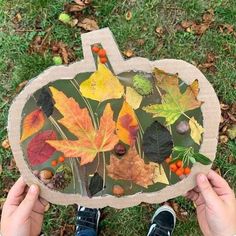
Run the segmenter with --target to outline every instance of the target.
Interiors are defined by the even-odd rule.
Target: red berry
[[[94,53],[98,53],[100,50],[100,48],[96,46],[94,46],[93,45],[92,50]]]
[[[106,61],[108,61],[106,57],[101,57],[100,60],[101,63],[104,64],[108,62]]]
[[[183,164],[182,160],[178,160],[176,163],[177,167],[179,167],[179,168],[183,166]]]
[[[61,163],[65,161],[65,157],[64,156],[60,156],[58,159],[58,163],[59,162]]]
[[[167,157],[169,158],[165,159],[165,161],[168,165],[171,161],[173,159],[171,157]]]
[[[189,167],[185,167],[187,168],[184,168],[184,174],[186,175],[190,174],[191,170]]]
[[[51,163],[51,166],[55,167],[57,165],[57,161],[55,160],[54,159]]]
[[[98,53],[99,57],[104,58],[102,57],[106,57],[106,51],[104,49],[100,49]]]
[[[181,167],[177,169],[175,173],[178,177],[179,176],[183,175],[184,171],[185,170]]]
[[[174,172],[176,172],[177,168],[176,164],[175,163],[171,163],[173,164],[169,164],[171,165],[169,166],[171,171]]]

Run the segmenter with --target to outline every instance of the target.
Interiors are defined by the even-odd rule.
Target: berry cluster
[[[65,161],[65,157],[64,156],[60,156],[57,160],[53,160],[51,163],[51,166],[55,167],[56,166],[60,163],[63,163]]]
[[[101,48],[97,45],[95,45],[92,47],[92,51],[98,55],[100,59],[100,62],[103,64],[107,63],[108,59],[107,58],[106,50],[105,50]]]
[[[182,160],[178,160],[174,162],[172,162],[172,158],[170,157],[168,157],[165,161],[165,162],[170,165],[169,166],[170,170],[176,174],[177,176],[188,175],[189,175],[191,171],[190,167],[186,166],[185,168],[184,165],[184,164]]]

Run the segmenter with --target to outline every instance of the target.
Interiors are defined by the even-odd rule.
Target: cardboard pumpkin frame
[[[182,60],[170,59],[151,61],[145,58],[137,57],[125,60],[119,50],[112,33],[107,27],[103,29],[91,32],[81,35],[84,59],[67,66],[53,66],[46,70],[37,77],[31,80],[23,90],[14,100],[10,108],[8,122],[8,130],[9,140],[16,163],[23,177],[28,185],[35,184],[39,185],[41,191],[39,195],[54,204],[67,205],[76,203],[77,204],[92,208],[101,208],[107,206],[118,208],[132,207],[142,202],[153,203],[160,203],[183,194],[196,186],[195,177],[198,172],[206,173],[210,170],[211,165],[205,166],[199,163],[194,164],[191,173],[188,177],[173,185],[170,185],[156,192],[148,193],[137,193],[133,195],[125,196],[119,198],[111,195],[95,196],[91,198],[77,194],[70,194],[57,191],[51,190],[40,181],[32,172],[31,168],[24,159],[23,152],[20,145],[22,111],[26,102],[34,92],[51,82],[58,80],[70,80],[80,73],[87,72],[93,72],[97,69],[91,49],[91,45],[98,43],[106,49],[109,60],[115,74],[119,74],[127,71],[136,70],[151,73],[155,66],[171,74],[178,73],[179,77],[188,85],[198,78],[200,90],[198,99],[205,103],[200,107],[203,115],[203,126],[205,130],[203,136],[203,140],[200,147],[200,152],[208,157],[213,161],[216,153],[218,134],[218,129],[220,121],[220,105],[216,94],[213,88],[201,71],[191,64]]]

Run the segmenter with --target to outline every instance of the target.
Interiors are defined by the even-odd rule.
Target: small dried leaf
[[[228,142],[228,137],[225,135],[220,135],[220,143],[222,143],[223,144]]]
[[[89,185],[89,191],[91,196],[92,196],[99,192],[103,189],[103,178],[96,172],[91,179]]]
[[[126,101],[132,108],[136,110],[137,109],[140,107],[142,100],[142,96],[138,93],[132,88],[127,86],[126,88],[126,92],[125,97]]]
[[[45,118],[42,109],[37,109],[35,110],[24,117],[23,121],[22,130],[21,142],[25,140],[31,136],[32,135],[39,131],[44,126],[45,120]]]
[[[189,124],[191,131],[190,135],[191,137],[194,141],[196,143],[197,143],[199,146],[202,138],[201,135],[204,131],[204,128],[196,121],[194,117],[191,117],[190,121],[189,119]]]
[[[132,12],[130,11],[128,11],[125,15],[126,20],[129,21],[132,19]]]
[[[134,56],[134,51],[132,49],[128,49],[124,51],[123,54],[128,58],[130,58]]]
[[[161,36],[162,35],[164,31],[163,27],[157,27],[155,30],[156,33]]]
[[[1,146],[5,149],[9,149],[10,148],[10,144],[8,138],[4,140],[3,139]]]
[[[84,18],[80,23],[79,21],[78,26],[82,28],[87,31],[89,31],[98,30],[99,28],[99,27],[96,21],[92,19],[86,18]]]

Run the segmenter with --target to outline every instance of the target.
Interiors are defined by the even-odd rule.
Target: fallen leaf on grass
[[[227,130],[227,134],[230,139],[232,140],[236,138],[236,124],[233,124],[235,125],[231,125],[233,126],[231,127]]]
[[[46,130],[36,135],[29,143],[27,147],[27,149],[28,159],[31,166],[34,166],[39,165],[45,162],[52,156],[56,149],[53,147],[46,143],[46,141],[51,140],[55,140],[56,138],[56,133],[52,130]]]
[[[155,67],[154,74],[156,81],[156,85],[166,93],[162,96],[163,104],[158,104],[150,105],[143,108],[143,110],[149,113],[153,114],[153,117],[164,117],[167,125],[173,124],[181,115],[187,111],[196,109],[201,106],[202,102],[198,100],[196,96],[198,93],[198,81],[196,80],[189,86],[187,88],[184,93],[181,93],[178,84],[179,80],[177,76],[169,74]],[[175,105],[178,104],[178,106]]]
[[[16,91],[16,93],[18,93],[25,87],[28,82],[28,80],[22,82],[17,86]]]
[[[160,36],[162,36],[164,32],[164,31],[163,27],[157,27],[155,30],[156,33]]]
[[[50,87],[53,97],[55,104],[56,109],[60,112],[63,117],[58,122],[64,126],[73,134],[79,139],[77,140],[58,140],[48,141],[46,142],[59,151],[63,152],[64,156],[70,158],[75,157],[79,157],[81,160],[81,165],[83,165],[93,161],[98,153],[112,150],[119,140],[117,136],[114,132],[115,130],[115,123],[113,119],[113,112],[109,103],[105,107],[102,117],[100,119],[100,125],[97,131],[95,128],[94,128],[90,117],[87,108],[81,109],[79,105],[73,98],[69,98],[62,92],[52,87]]]
[[[132,146],[129,150],[127,154],[121,159],[118,158],[112,154],[110,158],[110,165],[107,165],[107,167],[108,175],[112,178],[116,180],[126,180],[131,181],[143,187],[147,188],[148,186],[153,184],[154,172],[155,167],[153,165],[149,164],[145,164],[144,160],[139,156],[135,148],[135,146]]]
[[[7,167],[8,170],[12,170],[16,168],[16,163],[14,158],[11,158],[10,163]]]
[[[225,33],[230,34],[234,32],[234,26],[229,24],[223,24],[225,25],[221,25],[220,24],[219,29],[221,33]]]
[[[105,65],[99,62],[97,71],[94,72],[88,79],[81,83],[80,88],[80,90],[83,96],[100,102],[110,99],[117,99],[121,98],[124,93],[124,88],[117,77],[114,75],[112,73]]]
[[[135,113],[131,106],[125,101],[124,102],[118,116],[116,127],[116,132],[120,140],[126,144],[131,145],[132,145],[135,143],[137,136],[139,127],[137,118]]]
[[[128,104],[134,109],[135,109],[135,110],[139,108],[142,101],[142,99],[143,97],[132,88],[127,86],[126,89],[125,99]]]
[[[22,142],[40,130],[41,130],[45,123],[45,118],[42,109],[41,110],[40,108],[33,111],[24,117],[22,127],[22,131],[21,142]]]
[[[2,141],[1,146],[5,149],[9,149],[10,147],[9,139],[7,137],[6,139]]]
[[[92,19],[88,18],[84,18],[82,21],[77,24],[80,28],[82,28],[87,31],[91,31],[98,30],[99,28],[99,27],[96,21]]]
[[[177,219],[181,221],[186,221],[188,218],[188,213],[185,209],[181,208],[181,206],[176,202],[172,200],[171,200],[167,202],[169,203],[169,205],[173,208],[176,214]]]
[[[132,49],[128,49],[124,51],[123,50],[123,54],[128,58],[130,58],[134,56],[134,51]]]
[[[128,22],[129,21],[132,19],[132,13],[133,12],[129,11],[125,14],[125,18]]]
[[[191,117],[189,121],[189,124],[191,131],[190,135],[191,137],[194,141],[196,143],[199,145],[200,145],[200,142],[202,138],[201,135],[204,131],[204,128],[196,121],[194,117]]]

